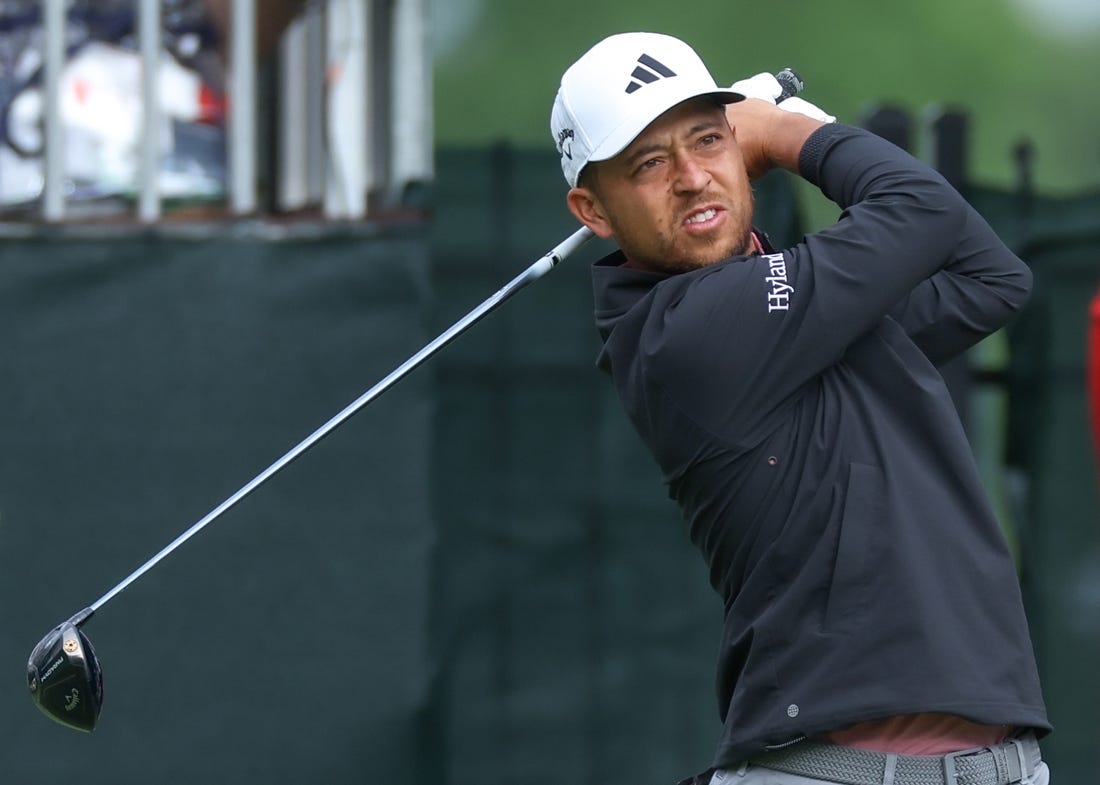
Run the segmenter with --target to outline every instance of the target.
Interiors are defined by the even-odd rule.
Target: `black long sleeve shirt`
[[[810,136],[800,158],[800,173],[843,209],[838,222],[780,253],[738,256],[696,271],[671,275],[625,268],[618,252],[593,267],[597,326],[605,342],[598,363],[610,373],[623,405],[654,457],[709,567],[711,583],[724,600],[724,625],[718,661],[717,692],[724,729],[713,764],[728,767],[768,748],[875,718],[920,712],[949,712],[977,722],[1049,730],[1013,560],[987,499],[965,434],[937,366],[1000,327],[1028,300],[1032,274],[944,178],[889,143],[856,128],[829,124]]]

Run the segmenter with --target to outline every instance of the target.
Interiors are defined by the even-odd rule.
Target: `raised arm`
[[[979,214],[967,204],[965,223],[952,260],[940,270],[917,285],[889,314],[900,323],[915,342],[934,363],[940,364],[953,358],[1001,327],[1028,301],[1033,277],[1025,263],[1009,250]]]
[[[728,105],[726,109],[727,119],[741,148],[749,178],[755,180],[774,168],[782,168],[798,174],[799,156],[809,136],[825,123],[800,113],[788,112],[767,101],[754,98],[748,98],[743,101]]]

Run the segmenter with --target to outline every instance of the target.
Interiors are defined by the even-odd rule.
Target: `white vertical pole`
[[[326,59],[325,46],[326,37],[323,8],[319,6],[308,6],[307,11],[309,57],[307,63],[307,84],[312,88],[308,91],[306,112],[308,127],[308,149],[307,153],[308,175],[308,195],[310,202],[320,206],[324,197],[326,178],[326,155],[325,122],[326,95],[325,84]]]
[[[324,136],[325,88],[325,35],[324,14],[319,6],[309,5],[288,28],[280,45],[279,208],[286,210],[300,209],[310,205],[319,206],[322,200],[325,182],[325,141]]]
[[[392,131],[392,161],[391,178],[395,197],[399,198],[408,183],[429,181],[433,177],[432,84],[430,32],[424,0],[396,0],[392,46],[391,93],[393,106]]]
[[[309,19],[302,15],[289,26],[280,43],[279,64],[280,69],[279,88],[280,104],[279,165],[279,208],[286,210],[300,209],[308,202],[309,154],[309,116],[308,103],[310,88],[308,68],[309,56]]]
[[[255,0],[232,0],[230,29],[231,43],[230,52],[229,95],[230,109],[228,119],[229,140],[228,161],[231,212],[238,215],[253,213],[257,207],[256,186],[256,41]]]
[[[329,0],[326,13],[327,64],[327,92],[326,113],[328,165],[324,204],[324,215],[329,218],[360,218],[366,215],[366,199],[371,173],[368,142],[367,109],[371,104],[371,93],[366,68],[366,50],[369,39],[369,23],[372,13],[373,0]]]
[[[43,151],[43,216],[46,221],[57,221],[64,217],[65,198],[64,193],[65,161],[64,139],[60,106],[60,81],[65,58],[64,42],[65,32],[65,0],[45,0],[44,15],[45,49],[44,59],[45,101],[43,109],[45,122],[45,135]]]
[[[161,116],[158,78],[160,57],[161,0],[140,0],[139,13],[139,43],[142,73],[142,115],[139,202],[139,220],[144,223],[156,221],[160,216],[161,210],[159,186],[160,132]]]

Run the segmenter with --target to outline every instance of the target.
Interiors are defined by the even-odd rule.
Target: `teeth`
[[[700,223],[712,219],[716,214],[716,209],[707,209],[688,218],[687,223]]]

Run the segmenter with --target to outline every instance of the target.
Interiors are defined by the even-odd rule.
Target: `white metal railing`
[[[260,139],[277,139],[277,171],[268,173],[277,212],[316,207],[329,219],[362,219],[374,205],[397,203],[410,184],[429,181],[433,178],[430,52],[425,0],[313,0],[286,31],[276,52],[279,107],[275,129],[258,122],[257,101],[256,0],[232,0],[226,63],[227,93],[225,194],[227,211],[234,216],[255,215],[260,201],[257,152]],[[162,150],[161,84],[156,71],[163,56],[161,0],[137,0],[137,43],[141,58],[141,122],[134,213],[145,225],[160,220],[163,214],[158,172]],[[65,170],[65,144],[60,87],[65,60],[66,0],[43,0],[43,128],[41,218],[51,223],[69,216]]]
[[[64,59],[65,0],[46,0],[44,6],[44,88],[45,102],[43,107],[45,135],[43,150],[43,218],[49,221],[59,220],[64,214],[63,141],[60,112],[60,80]]]
[[[229,104],[227,161],[228,165],[228,189],[231,211],[236,215],[249,214],[256,210],[256,99],[255,0],[233,0],[231,16],[228,79]],[[147,3],[158,0],[142,0]]]
[[[140,164],[139,171],[140,178],[138,208],[139,219],[145,224],[160,218],[161,208],[158,173],[160,153],[158,130],[160,126],[160,99],[156,77],[156,69],[148,65],[159,61],[160,51],[161,6],[157,0],[142,0],[139,5],[138,38],[142,64],[142,123]]]

